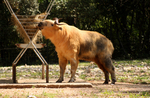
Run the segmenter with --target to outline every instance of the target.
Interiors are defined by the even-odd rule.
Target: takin
[[[111,84],[115,84],[116,80],[115,71],[115,69],[112,63],[112,60],[111,60],[114,49],[112,42],[107,38],[103,35],[97,32],[93,31],[81,30],[75,27],[62,22],[60,24],[58,18],[55,18],[55,20],[44,20],[44,21],[39,23],[38,26],[39,30],[43,31],[42,32],[42,35],[47,39],[51,40],[51,41],[54,45],[59,59],[60,75],[59,79],[55,82],[60,83],[64,80],[64,75],[67,63],[70,61],[71,67],[71,77],[69,81],[70,82],[74,82],[75,80],[75,74],[78,66],[79,60],[81,60],[92,61],[96,63],[100,69],[104,72],[105,78],[104,84],[108,84],[110,80],[109,79],[109,73],[111,76],[111,80],[112,80]]]

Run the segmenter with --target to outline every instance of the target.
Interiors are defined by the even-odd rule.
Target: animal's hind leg
[[[109,72],[104,69],[105,71],[104,70],[105,80],[103,84],[108,84],[110,80],[109,79]]]
[[[106,58],[104,64],[105,62],[104,66],[107,71],[111,74],[111,78],[112,82],[110,83],[115,84],[116,81],[115,70],[114,66],[113,66],[111,58]]]
[[[104,73],[105,77],[105,80],[103,84],[108,84],[110,80],[109,79],[109,74],[107,70],[105,68],[100,62],[97,58],[95,61],[95,62],[98,66]]]
[[[60,83],[63,81],[64,81],[64,74],[66,67],[67,63],[67,59],[63,57],[59,56],[59,62],[60,72],[60,76],[58,80],[55,82]]]

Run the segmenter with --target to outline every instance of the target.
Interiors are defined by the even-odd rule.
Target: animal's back
[[[67,33],[67,37],[65,37],[69,40],[66,42],[71,44],[65,44],[70,46],[65,46],[67,47],[66,50],[67,48],[70,49],[72,47],[76,48],[77,52],[78,50],[78,55],[80,59],[85,60],[90,60],[88,61],[94,60],[94,58],[98,55],[104,57],[111,57],[114,50],[114,48],[112,42],[110,40],[100,33],[93,31],[81,30],[73,26],[72,26],[65,24],[66,25],[62,25],[63,29],[63,32]]]

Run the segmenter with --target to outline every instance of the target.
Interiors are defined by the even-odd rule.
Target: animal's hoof
[[[115,85],[115,82],[112,82],[111,85]]]
[[[62,81],[61,80],[57,80],[56,83],[62,83]]]
[[[115,81],[113,81],[112,80],[111,85],[114,85],[115,83]]]
[[[114,85],[116,81],[116,79],[113,79],[111,83],[111,85]]]
[[[67,82],[71,82],[69,83],[74,82],[75,82],[76,79],[71,79]]]
[[[115,83],[113,84],[112,82],[111,85],[115,85]]]
[[[56,81],[56,83],[62,83],[62,81]]]
[[[102,84],[108,84],[110,82],[106,81]]]

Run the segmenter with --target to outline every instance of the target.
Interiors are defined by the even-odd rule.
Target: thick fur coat
[[[73,26],[71,26],[65,23],[58,23],[58,20],[46,20],[44,21],[39,23],[38,26],[41,31],[42,31],[43,37],[44,35],[46,39],[50,39],[51,41],[55,46],[58,56],[59,60],[60,72],[60,76],[57,82],[62,82],[64,79],[64,74],[66,67],[67,61],[69,60],[71,64],[71,77],[69,81],[70,82],[74,82],[75,80],[75,73],[77,69],[79,61],[79,60],[83,60],[92,61],[96,63],[100,69],[104,72],[105,76],[105,80],[104,84],[108,84],[109,80],[109,73],[111,74],[112,84],[115,84],[116,80],[115,73],[115,69],[112,63],[111,59],[114,49],[113,45],[110,40],[103,35],[97,32],[93,31],[81,30]]]

